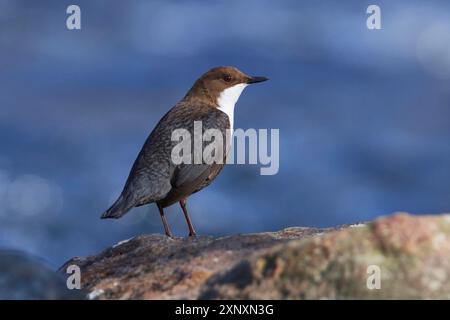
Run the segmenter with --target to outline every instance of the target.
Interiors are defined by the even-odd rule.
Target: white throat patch
[[[236,103],[242,92],[248,84],[242,83],[233,86],[222,91],[217,100],[217,104],[220,105],[218,109],[227,114],[229,118],[230,123],[230,127],[231,131],[233,128],[234,112],[234,108]]]

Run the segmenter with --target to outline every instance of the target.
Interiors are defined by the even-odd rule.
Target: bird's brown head
[[[217,67],[210,70],[201,76],[195,83],[185,97],[185,99],[195,100],[197,99],[220,107],[221,104],[231,104],[234,106],[242,91],[247,85],[262,82],[268,80],[268,78],[264,77],[249,76],[234,67],[226,66],[224,67]]]

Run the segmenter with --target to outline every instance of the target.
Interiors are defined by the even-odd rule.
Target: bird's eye
[[[223,80],[226,82],[230,82],[232,79],[231,75],[227,74],[223,75]]]

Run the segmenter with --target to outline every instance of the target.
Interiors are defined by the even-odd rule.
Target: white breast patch
[[[221,93],[217,100],[217,104],[219,105],[219,109],[228,115],[230,123],[230,129],[233,130],[234,112],[234,107],[242,92],[248,84],[242,83],[229,88],[228,88],[221,92]]]

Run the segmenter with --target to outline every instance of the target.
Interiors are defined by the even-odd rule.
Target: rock
[[[230,236],[221,238],[206,237],[169,239],[161,235],[150,235],[140,236],[112,247],[98,255],[85,258],[74,258],[66,264],[77,264],[82,269],[82,286],[91,293],[90,297],[96,299],[240,299],[244,298],[253,299],[397,299],[450,298],[450,216],[413,216],[405,214],[396,214],[370,223],[331,229],[291,228],[278,232]]]
[[[292,228],[277,232],[272,232],[256,234],[240,235],[218,238],[202,236],[170,239],[163,235],[142,235],[126,241],[122,241],[116,245],[95,256],[85,258],[75,257],[59,269],[64,271],[69,264],[77,264],[81,269],[82,286],[91,293],[90,297],[96,299],[194,299],[199,296],[202,285],[213,275],[219,272],[230,269],[236,264],[257,252],[265,252],[269,249],[282,243],[286,243],[293,239],[300,239],[309,237],[328,231],[323,229],[305,228]]]
[[[82,299],[86,296],[81,292],[67,289],[66,283],[63,277],[46,266],[45,263],[38,259],[21,252],[9,250],[0,250],[0,300],[6,299],[10,300],[37,299]]]
[[[268,252],[244,261],[231,270],[211,278],[203,288],[200,298],[267,299],[450,299],[450,216],[434,217],[414,217],[402,214],[388,218],[380,219],[364,226],[342,230],[304,241],[293,241],[283,246],[279,246]],[[380,290],[367,288],[368,277],[380,271]],[[242,286],[242,278],[247,282]]]

